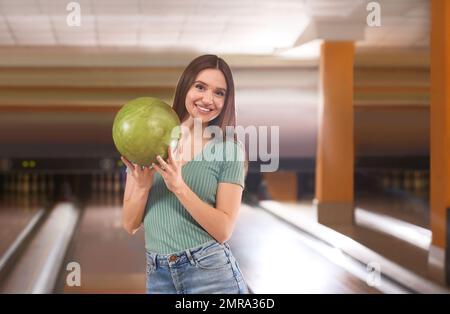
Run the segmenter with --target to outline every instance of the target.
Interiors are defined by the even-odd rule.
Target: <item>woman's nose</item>
[[[206,104],[212,104],[213,102],[213,96],[212,92],[208,91],[204,94],[203,98],[203,102]]]

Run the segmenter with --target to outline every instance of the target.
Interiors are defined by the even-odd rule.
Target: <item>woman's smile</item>
[[[206,114],[211,113],[209,112],[214,111],[210,108],[206,108],[208,107],[198,104],[194,104],[197,109],[198,109],[199,113]]]

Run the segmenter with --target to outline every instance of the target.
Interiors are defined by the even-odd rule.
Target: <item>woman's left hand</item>
[[[153,165],[156,170],[162,177],[168,189],[175,194],[179,193],[183,189],[185,185],[182,175],[182,147],[180,140],[176,149],[176,155],[174,151],[170,145],[168,151],[168,158],[167,162],[163,160],[161,156],[158,155],[157,158],[159,165],[153,163]]]

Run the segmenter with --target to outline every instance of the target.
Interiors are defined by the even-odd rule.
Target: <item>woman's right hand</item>
[[[152,185],[153,181],[153,177],[156,171],[153,167],[142,167],[138,165],[132,163],[124,157],[122,155],[121,157],[122,162],[126,165],[127,169],[127,175],[130,175],[134,182],[136,187],[143,189],[150,189]]]

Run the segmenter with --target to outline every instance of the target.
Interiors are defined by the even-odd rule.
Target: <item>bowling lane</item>
[[[387,215],[424,228],[430,228],[429,187],[429,171],[422,169],[381,169],[362,170],[356,174],[355,204],[357,207],[365,209],[375,213]]]
[[[29,225],[39,218],[42,214],[42,212],[47,205],[46,187],[37,181],[42,179],[36,174],[31,175],[25,174],[12,174],[8,175],[4,175],[2,179],[3,182],[2,186],[0,206],[0,258],[7,251],[25,229]]]
[[[89,204],[84,210],[70,247],[66,256],[65,265],[71,262],[79,262],[81,269],[81,287],[70,287],[65,284],[65,273],[63,269],[57,283],[56,292],[63,293],[145,293],[145,258],[143,229],[139,230],[133,237],[129,235],[122,229],[120,199],[117,197],[108,199],[99,199]]]
[[[366,276],[365,267],[351,261],[340,252],[333,249],[295,229],[264,211],[260,209],[251,207],[244,204],[241,208],[240,216],[230,245],[239,263],[250,288],[256,293],[380,293],[380,291],[367,285],[365,281]]]
[[[13,207],[10,205],[0,205],[0,256],[3,256],[10,246],[11,246],[21,233],[33,219],[37,215],[39,215],[39,209],[42,209],[38,206],[35,206],[27,208]]]
[[[376,196],[361,193],[355,197],[355,206],[376,213],[390,216],[409,223],[425,228],[429,229],[429,206],[427,198],[411,195],[398,191],[394,192],[390,191],[386,191],[377,194]]]

